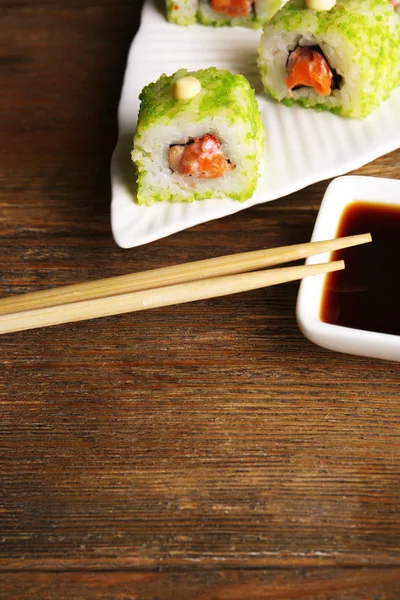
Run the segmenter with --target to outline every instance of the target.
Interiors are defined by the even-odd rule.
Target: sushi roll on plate
[[[190,73],[183,69],[171,76],[162,75],[159,80],[145,87],[140,96],[141,102],[132,155],[132,159],[136,166],[138,186],[137,200],[139,204],[149,205],[159,201],[176,202],[188,202],[210,198],[229,198],[240,201],[248,200],[255,190],[264,153],[264,130],[254,92],[246,77],[211,68]]]
[[[287,6],[277,13],[270,23],[265,26],[259,51],[259,65],[266,94],[288,105],[295,103],[305,106],[328,110],[349,117],[365,117],[381,104],[400,83],[400,19],[389,0],[338,0],[331,10],[323,11],[308,9],[302,0],[292,0]]]
[[[189,25],[197,21],[205,25],[216,26],[243,26],[253,28],[259,28],[270,20],[277,11],[285,5],[288,0],[175,0],[166,0],[167,14],[168,21],[181,25]]]

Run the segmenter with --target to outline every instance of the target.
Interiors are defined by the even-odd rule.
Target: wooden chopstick
[[[95,281],[77,284],[0,299],[0,315],[6,315],[31,310],[73,303],[119,295],[147,289],[148,290],[170,285],[251,271],[298,260],[317,254],[329,252],[371,242],[371,234],[362,234],[332,240],[287,246],[226,256],[167,267]]]
[[[226,295],[300,279],[307,276],[330,272],[344,268],[344,261],[252,272],[258,269],[366,243],[372,241],[369,233],[344,238],[258,251],[206,260],[129,275],[69,286],[7,298],[0,300],[0,334],[77,321],[143,310]]]
[[[200,280],[152,289],[144,290],[111,296],[58,305],[32,309],[0,316],[0,334],[14,332],[64,323],[120,314],[222,296],[260,288],[300,279],[307,276],[321,274],[343,269],[345,264],[342,260],[329,263],[282,268],[264,271],[252,272]]]

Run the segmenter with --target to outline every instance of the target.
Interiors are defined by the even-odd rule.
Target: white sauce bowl
[[[322,322],[320,315],[324,289],[325,275],[321,275],[304,279],[300,286],[297,303],[297,321],[302,332],[309,340],[322,347],[339,352],[395,361],[400,361],[400,336],[356,329]],[[400,180],[358,176],[347,176],[334,179],[326,190],[316,222],[311,241],[320,241],[335,238],[342,214],[349,203],[370,201],[376,204],[381,203],[387,205],[400,206]],[[330,257],[329,253],[308,258],[305,264],[316,264],[329,261]],[[388,282],[388,291],[391,283]]]

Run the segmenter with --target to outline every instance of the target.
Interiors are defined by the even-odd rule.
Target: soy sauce
[[[357,201],[346,208],[342,216],[337,233],[338,237],[370,232],[372,236],[372,242],[361,246],[333,252],[333,260],[345,260],[345,270],[332,273],[326,277],[321,308],[321,320],[327,323],[369,331],[400,335],[400,208],[392,205],[377,204],[372,202]]]

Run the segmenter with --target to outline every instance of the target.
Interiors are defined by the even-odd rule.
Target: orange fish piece
[[[318,95],[329,96],[331,92],[333,77],[332,72],[327,61],[321,53],[309,47],[299,47],[290,54],[288,65],[289,76],[286,81],[287,87],[291,90],[297,86],[303,86],[312,87]]]
[[[233,168],[231,163],[225,157],[222,152],[220,142],[213,134],[207,134],[199,138],[196,138],[185,146],[179,145],[171,146],[169,154],[169,165],[172,170],[184,176],[189,176],[212,179],[222,177],[225,173]]]
[[[211,7],[215,12],[224,14],[230,17],[246,17],[250,16],[253,2],[252,0],[211,0]]]

